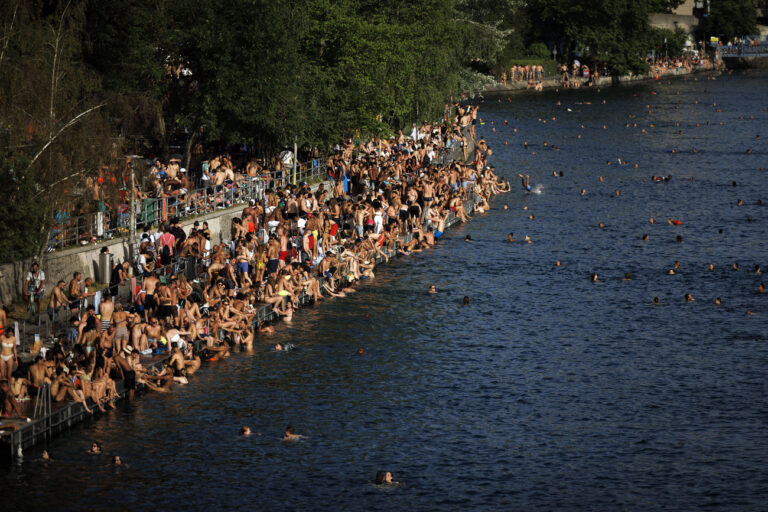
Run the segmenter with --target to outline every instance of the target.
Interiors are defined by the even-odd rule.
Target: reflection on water
[[[16,510],[43,503],[55,509],[153,508],[162,509],[366,510],[695,509],[761,510],[766,497],[766,362],[767,298],[755,292],[763,277],[750,271],[756,263],[768,268],[766,210],[756,201],[768,202],[766,142],[756,137],[766,125],[767,77],[754,74],[640,85],[598,92],[585,90],[485,100],[481,132],[494,149],[496,171],[517,183],[522,170],[543,193],[525,196],[520,188],[495,199],[493,211],[450,233],[437,249],[393,262],[349,297],[304,310],[255,351],[208,365],[173,395],[144,397],[51,442],[53,463],[38,462],[39,448],[3,471],[4,509]],[[378,470],[391,470],[404,487],[384,490],[370,484]],[[279,441],[287,424],[309,437],[293,444]],[[105,456],[85,454],[92,438],[104,442]],[[271,345],[294,342],[296,351],[275,353]],[[128,465],[116,470],[107,463],[117,453]],[[529,234],[534,244],[504,242],[509,231],[520,241]],[[670,183],[652,183],[649,176],[672,174]],[[236,432],[248,424],[255,435],[241,439]],[[427,295],[428,285],[435,284],[440,294]],[[683,294],[690,293],[698,300],[685,304]],[[680,226],[668,225],[668,218],[683,220]],[[676,276],[666,273],[679,260]],[[368,355],[352,355],[363,346]]]

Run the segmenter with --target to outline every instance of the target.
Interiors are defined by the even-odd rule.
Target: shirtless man
[[[261,173],[262,169],[260,165],[254,160],[251,160],[246,166],[246,172],[249,176],[254,177],[258,176]]]
[[[176,342],[171,342],[171,357],[167,365],[173,370],[173,381],[180,384],[188,384],[188,381],[186,377],[186,367],[183,355],[179,349]]]
[[[38,389],[46,384],[50,384],[51,382],[47,375],[47,365],[40,355],[35,357],[35,362],[28,368],[27,377],[30,383],[30,394],[35,395],[37,390]]]
[[[193,349],[188,353],[188,357],[185,361],[186,372],[188,376],[194,374],[201,366],[201,360],[199,354],[195,348],[191,348]]]
[[[273,236],[271,236],[267,244],[267,263],[266,270],[267,276],[271,275],[276,274],[279,268],[279,260],[280,244],[277,239]]]
[[[127,346],[122,351],[118,352],[114,355],[114,362],[122,374],[124,382],[125,388],[128,392],[127,396],[129,400],[132,400],[134,396],[134,392],[136,388],[136,372],[131,365],[128,358],[133,351],[132,347]]]
[[[114,304],[109,296],[105,296],[99,306],[100,320],[100,332],[105,331],[112,323],[112,318],[114,310]]]
[[[51,385],[51,397],[54,402],[62,402],[67,396],[82,404],[85,411],[91,414],[93,411],[87,407],[85,396],[83,392],[75,389],[72,380],[63,371],[63,367],[58,367],[56,370],[56,376]]]
[[[156,318],[152,318],[149,324],[144,325],[144,329],[143,333],[146,337],[146,341],[148,345],[148,348],[157,348],[160,343],[160,339],[162,335],[162,328],[159,324],[159,320]]]
[[[69,295],[69,307],[73,314],[77,314],[79,310],[80,305],[80,301],[82,298],[83,293],[81,287],[82,272],[74,272],[73,278],[70,282],[68,287]]]
[[[58,315],[59,308],[66,306],[69,302],[64,291],[66,286],[66,281],[60,280],[54,288],[51,293],[47,312],[52,325],[52,332],[56,331],[56,322]]]
[[[175,308],[173,305],[173,296],[171,288],[167,285],[161,283],[157,290],[157,299],[158,301],[157,316],[166,321],[169,325],[173,323],[175,316]]]
[[[152,274],[144,279],[143,286],[143,290],[145,293],[144,303],[145,309],[144,313],[145,321],[152,315],[153,317],[158,304],[155,294],[156,294],[156,289],[159,283],[159,280],[153,272]]]
[[[104,367],[107,369],[111,368],[112,358],[114,355],[114,349],[115,327],[111,325],[104,331],[103,331],[99,337],[99,341],[105,361]]]

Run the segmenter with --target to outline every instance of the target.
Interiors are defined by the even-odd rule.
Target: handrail
[[[200,215],[245,204],[252,199],[260,201],[265,191],[276,186],[285,186],[293,182],[292,168],[284,171],[271,171],[256,177],[239,175],[236,183],[204,187],[191,190],[180,189],[178,194],[174,195],[137,200],[134,209],[137,231],[150,226],[168,222],[169,218]],[[48,252],[76,245],[86,246],[98,241],[116,238],[128,235],[131,215],[129,203],[120,203],[112,210],[99,211],[79,216],[58,215],[50,232],[47,247]],[[319,158],[297,164],[296,177],[297,182],[322,180],[328,178],[324,160]]]

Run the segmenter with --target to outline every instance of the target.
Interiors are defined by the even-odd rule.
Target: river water
[[[39,461],[41,448],[29,449],[24,458],[0,470],[4,510],[48,508],[55,510],[155,509],[160,510],[738,510],[764,510],[768,492],[768,394],[766,390],[768,297],[757,293],[756,263],[768,269],[768,170],[767,120],[768,75],[753,73],[640,84],[618,88],[485,98],[479,131],[495,150],[492,160],[499,174],[513,180],[513,192],[496,198],[491,212],[450,233],[436,250],[393,261],[352,296],[305,309],[253,353],[206,365],[188,385],[167,396],[146,395],[51,441],[54,462]],[[390,470],[404,485],[383,490],[371,484],[377,470]],[[523,169],[542,193],[524,195],[516,175]],[[280,440],[287,423],[309,438],[289,444]],[[282,354],[269,350],[275,342],[293,342],[299,349]],[[106,456],[85,454],[93,439],[103,442]],[[509,231],[519,240],[529,234],[534,244],[504,242]],[[258,435],[241,439],[237,429],[247,423]],[[107,462],[118,453],[127,464],[116,470]],[[670,183],[652,183],[650,175],[671,175]],[[430,284],[438,286],[438,296],[424,293]],[[666,274],[677,260],[681,264],[676,275]],[[668,217],[683,221],[679,227],[666,224]],[[362,345],[368,355],[352,355]]]

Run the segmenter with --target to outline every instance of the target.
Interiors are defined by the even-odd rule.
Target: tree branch
[[[8,34],[5,39],[3,46],[2,51],[0,51],[0,67],[2,66],[2,62],[8,45],[11,38],[17,12],[20,2],[17,2],[16,6],[15,6],[11,22],[8,30]]]
[[[55,135],[51,136],[44,146],[41,148],[31,161],[27,169],[28,171],[38,159],[47,149],[65,130],[78,122],[81,118],[94,111],[106,105],[106,103],[101,103],[82,112],[73,118],[62,127]]]

